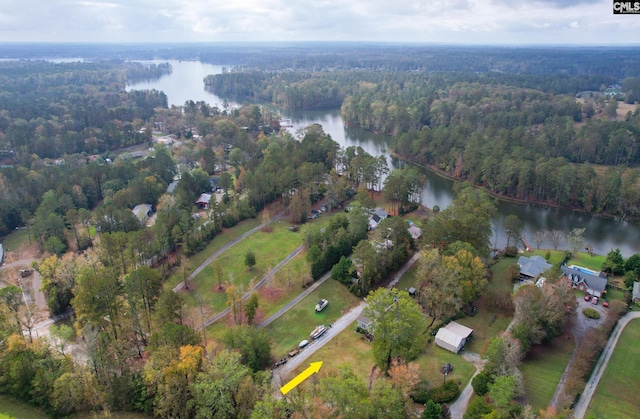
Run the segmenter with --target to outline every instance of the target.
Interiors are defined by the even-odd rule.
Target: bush
[[[505,248],[504,255],[507,257],[516,257],[518,253],[518,251],[516,246],[509,246]]]
[[[594,309],[590,308],[586,308],[582,310],[583,314],[588,318],[593,319],[598,319],[600,318],[600,314]]]
[[[471,383],[475,393],[479,396],[485,395],[489,390],[488,386],[491,381],[490,377],[484,373],[479,373],[473,378]]]
[[[429,399],[429,385],[428,381],[423,380],[416,384],[413,388],[410,394],[411,399],[416,403],[425,404]]]
[[[443,385],[429,390],[428,395],[428,399],[433,401],[436,403],[447,403],[457,398],[460,393],[460,389],[457,383],[453,381],[448,381]]]

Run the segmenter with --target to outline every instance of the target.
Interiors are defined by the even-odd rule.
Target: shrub
[[[516,246],[509,246],[505,248],[504,255],[507,257],[516,257],[518,253],[518,251]]]
[[[429,390],[428,395],[428,399],[433,401],[436,403],[447,403],[457,398],[460,393],[459,387],[457,383],[453,381],[448,381],[443,385]]]
[[[416,384],[413,388],[410,394],[411,399],[416,403],[425,404],[429,399],[429,385],[428,381],[423,380]]]
[[[586,308],[582,310],[583,314],[588,318],[593,319],[598,319],[600,318],[600,314],[594,309],[590,308]]]
[[[478,396],[482,396],[486,394],[489,390],[488,386],[491,381],[490,377],[484,373],[478,373],[472,380],[472,386],[475,392]]]

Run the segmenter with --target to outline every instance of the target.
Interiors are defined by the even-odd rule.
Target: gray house
[[[596,275],[585,272],[574,267],[569,267],[565,265],[560,268],[564,274],[571,282],[572,288],[580,290],[597,297],[601,297],[603,295],[607,285],[608,280],[606,276],[600,272]]]
[[[552,267],[545,259],[540,256],[536,256],[528,257],[521,256],[518,261],[518,264],[520,268],[520,275],[521,279],[532,279],[537,277],[544,272]]]

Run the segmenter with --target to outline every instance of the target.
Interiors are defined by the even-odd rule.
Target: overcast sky
[[[640,15],[612,15],[612,0],[109,0],[0,0],[0,42],[181,42],[274,41],[351,41],[486,44],[640,44]]]

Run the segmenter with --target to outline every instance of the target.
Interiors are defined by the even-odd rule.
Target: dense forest
[[[433,323],[427,326],[424,312],[408,294],[375,289],[417,249],[405,221],[399,217],[386,218],[372,234],[367,232],[374,191],[379,191],[398,215],[416,208],[424,181],[416,169],[389,170],[386,159],[372,156],[359,147],[340,148],[319,125],[307,126],[297,137],[280,130],[278,113],[255,104],[219,108],[200,101],[169,107],[164,92],[124,90],[128,81],[156,78],[172,70],[169,65],[144,65],[124,60],[158,58],[199,59],[230,64],[232,70],[202,81],[212,90],[295,108],[341,107],[345,122],[388,135],[396,153],[455,177],[481,185],[494,194],[621,216],[640,215],[638,180],[640,112],[636,108],[620,118],[616,111],[620,102],[636,103],[640,54],[636,49],[521,49],[354,45],[230,46],[176,46],[143,51],[136,46],[43,46],[3,45],[2,56],[35,59],[0,61],[0,236],[24,227],[40,259],[31,266],[41,275],[47,314],[58,315],[73,312],[73,323],[53,326],[46,341],[34,332],[40,313],[23,295],[16,271],[3,278],[9,285],[0,290],[0,392],[38,407],[52,417],[98,412],[133,411],[156,417],[214,417],[291,418],[315,416],[416,417],[415,400],[428,404],[422,417],[447,417],[446,404],[457,396],[458,386],[451,379],[441,387],[421,381],[407,363],[426,347],[427,327],[440,324],[474,302],[485,290],[494,202],[485,190],[460,182],[451,207],[434,213],[421,232],[432,249],[423,254],[419,272],[426,284],[417,297],[425,300]],[[168,282],[177,279],[187,287],[188,258],[197,254],[221,232],[259,214],[269,219],[269,205],[276,202],[293,227],[306,222],[314,203],[335,210],[352,197],[357,203],[325,224],[300,227],[312,281],[329,271],[356,296],[370,295],[369,316],[389,313],[371,346],[379,373],[367,383],[347,366],[291,397],[274,398],[269,368],[274,363],[267,331],[249,325],[256,312],[234,313],[234,324],[213,338],[205,334],[203,309],[216,303],[191,293],[173,292]],[[531,318],[524,297],[515,301],[520,340],[537,343],[528,333],[540,324],[549,324],[549,337],[558,334],[566,317],[564,300],[547,298],[540,306],[554,318]],[[500,371],[505,359],[490,354],[485,376],[511,391],[516,389],[517,369]],[[233,285],[225,291],[228,308],[236,311],[241,292]],[[215,191],[218,197],[205,209],[195,206],[199,195]],[[38,58],[84,56],[85,62],[53,63]],[[512,396],[505,402],[515,415],[523,412]],[[147,214],[132,213],[139,203],[149,205]],[[256,263],[246,253],[247,270]],[[501,407],[481,406],[486,414]]]
[[[431,167],[459,180],[466,180],[485,187],[496,195],[528,202],[534,202],[621,217],[637,217],[640,213],[640,195],[637,190],[640,159],[640,112],[634,107],[621,117],[617,116],[619,103],[634,105],[640,97],[640,77],[629,68],[621,55],[610,56],[623,70],[610,70],[598,64],[603,57],[588,51],[569,66],[565,59],[572,56],[573,50],[562,57],[556,51],[542,56],[535,66],[527,61],[540,52],[526,50],[506,52],[489,50],[486,59],[471,61],[501,63],[500,68],[487,66],[468,72],[463,64],[451,71],[416,69],[409,71],[392,71],[367,69],[335,70],[306,67],[301,71],[282,70],[270,72],[261,69],[239,68],[227,73],[206,77],[205,86],[215,92],[242,96],[274,103],[284,107],[306,109],[334,107],[339,103],[345,123],[392,136],[393,149],[399,156]],[[450,53],[453,61],[459,56],[473,57],[475,50],[455,50]],[[513,61],[519,52],[525,57],[518,67]]]

